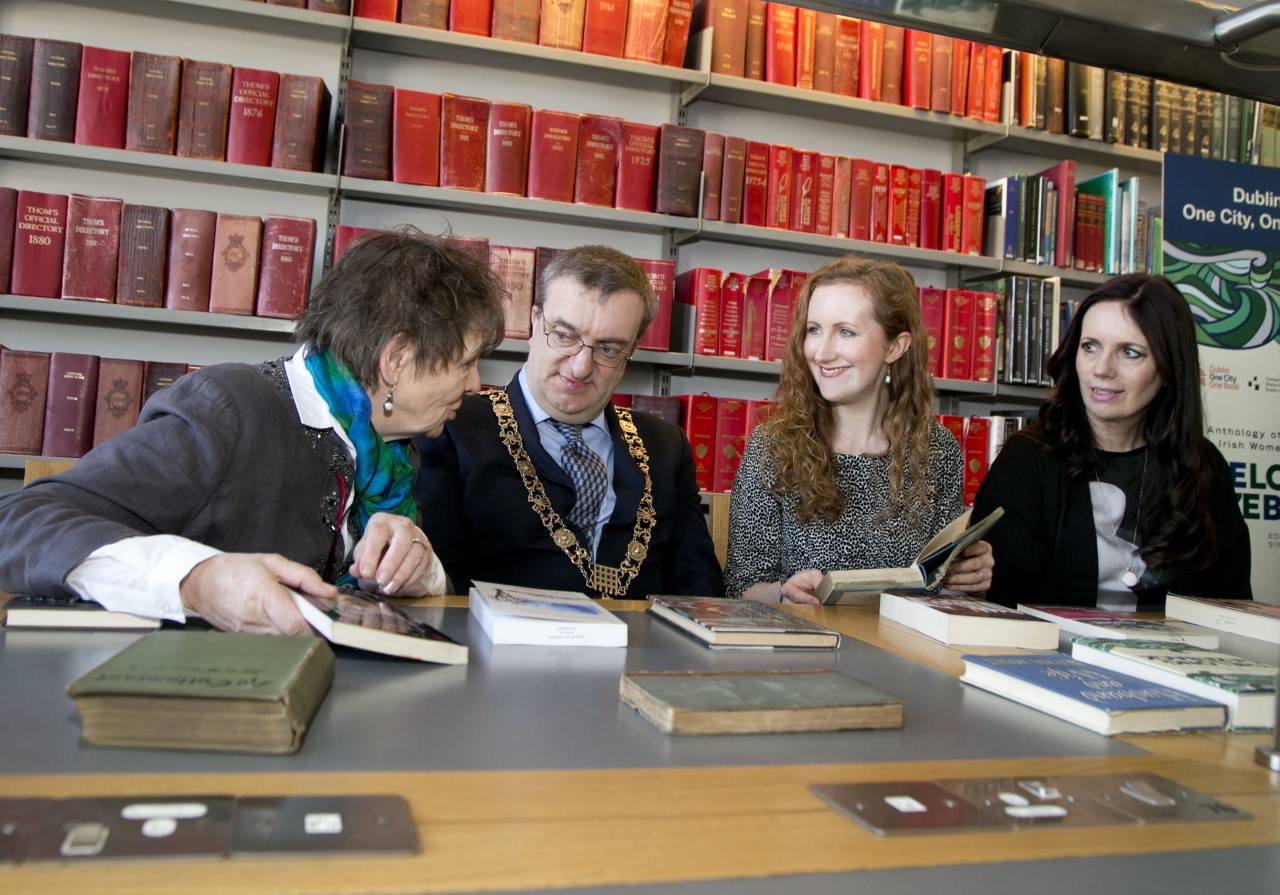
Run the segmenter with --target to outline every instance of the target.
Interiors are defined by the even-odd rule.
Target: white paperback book
[[[469,595],[469,609],[493,644],[552,645],[557,644],[614,647],[627,645],[627,624],[583,593],[523,587],[475,581]]]

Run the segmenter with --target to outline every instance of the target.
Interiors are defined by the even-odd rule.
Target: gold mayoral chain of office
[[[500,437],[513,460],[526,488],[531,507],[536,512],[557,546],[561,548],[583,575],[588,587],[606,597],[623,598],[646,557],[656,519],[647,451],[627,408],[615,408],[624,440],[631,456],[643,474],[644,488],[636,513],[636,520],[631,541],[621,566],[614,567],[597,564],[552,506],[534,465],[525,448],[505,389],[493,389],[487,392],[499,425]]]

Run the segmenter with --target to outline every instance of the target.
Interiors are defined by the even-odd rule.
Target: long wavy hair
[[[836,284],[860,286],[871,299],[874,315],[889,343],[905,332],[910,334],[910,346],[891,366],[891,381],[880,389],[881,427],[889,442],[888,501],[883,516],[904,515],[911,525],[919,524],[934,495],[927,472],[930,458],[930,430],[933,423],[933,383],[927,367],[927,345],[919,307],[918,289],[910,275],[893,262],[848,255],[824,265],[807,278],[796,302],[781,372],[770,415],[762,425],[766,448],[764,462],[775,471],[769,486],[773,493],[794,495],[797,500],[796,514],[799,521],[833,523],[844,510],[845,498],[838,486],[831,446],[836,424],[831,404],[821,396],[804,354],[810,303],[815,289]]]
[[[1187,571],[1207,568],[1218,554],[1218,537],[1210,509],[1216,469],[1213,450],[1205,435],[1194,322],[1186,301],[1167,278],[1145,274],[1131,274],[1110,279],[1087,297],[1076,312],[1063,339],[1046,366],[1055,384],[1052,396],[1039,409],[1038,420],[1027,434],[1039,439],[1067,466],[1069,478],[1092,478],[1103,462],[1087,417],[1076,367],[1083,322],[1090,308],[1104,302],[1120,302],[1146,338],[1162,385],[1145,413],[1141,429],[1150,455],[1143,505],[1138,508],[1139,553],[1149,566]]]

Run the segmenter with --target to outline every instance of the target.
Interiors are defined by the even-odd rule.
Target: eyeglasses
[[[584,347],[590,349],[595,363],[608,368],[617,368],[622,366],[630,359],[629,349],[615,344],[604,343],[588,344],[578,336],[556,329],[548,329],[544,322],[544,332],[548,345],[557,352],[570,357],[577,356]]]

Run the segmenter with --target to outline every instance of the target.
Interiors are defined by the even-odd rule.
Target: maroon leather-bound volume
[[[727,273],[722,276],[717,351],[718,356],[741,357],[744,295],[746,277],[739,273]]]
[[[792,155],[794,151],[791,147],[779,144],[769,145],[768,193],[766,226],[778,229],[790,229],[792,203],[792,176],[793,172]]]
[[[344,117],[343,155],[341,173],[346,176],[378,180],[389,180],[391,176],[391,165],[393,90],[392,86],[348,80]]]
[[[19,190],[17,195],[10,290],[13,294],[52,298],[60,298],[68,202],[68,196]]]
[[[41,451],[44,456],[79,458],[92,448],[99,356],[54,351],[50,356],[49,373]]]
[[[745,77],[748,0],[705,0],[703,28],[712,28],[710,73]]]
[[[544,46],[561,49],[582,50],[586,0],[542,0],[539,28],[538,43]]]
[[[831,236],[841,238],[848,238],[850,234],[851,202],[852,196],[853,161],[849,156],[837,156],[834,160],[834,169],[832,193],[831,224]]]
[[[125,203],[121,216],[119,261],[116,282],[116,303],[161,308],[164,298],[170,210],[165,207]]]
[[[992,382],[995,377],[998,328],[999,296],[992,292],[977,291],[969,293],[973,298],[975,306],[971,377],[973,381]]]
[[[681,399],[676,396],[660,396],[637,394],[632,396],[631,406],[633,410],[650,414],[665,420],[677,426],[681,426],[682,418]]]
[[[573,202],[580,125],[578,114],[536,108],[532,115],[529,161],[528,197],[565,202]]]
[[[529,339],[532,333],[531,313],[534,290],[535,252],[533,248],[489,245],[489,265],[504,286],[505,339]]]
[[[281,74],[273,139],[271,166],[282,169],[315,172],[323,171],[327,142],[329,113],[331,98],[328,88],[323,79],[317,76]]]
[[[664,124],[660,126],[657,182],[655,212],[687,217],[697,217],[700,194],[700,179],[705,143],[705,131],[680,125]]]
[[[351,11],[351,0],[306,0],[306,8],[313,11],[343,15],[349,15]]]
[[[891,166],[884,163],[873,163],[872,170],[871,208],[870,219],[870,240],[877,242],[889,242],[889,222],[891,178]]]
[[[393,103],[392,180],[396,182],[435,186],[439,185],[440,126],[441,94],[394,88]]]
[[[961,380],[970,380],[972,369],[972,344],[975,321],[975,311],[972,291],[948,288],[945,292],[944,321],[943,378]]]
[[[833,92],[846,96],[858,96],[860,56],[860,36],[861,28],[859,19],[837,15],[835,41],[835,54],[833,84]]]
[[[979,176],[967,174],[963,176],[963,186],[960,251],[964,254],[980,255],[983,232],[983,215],[985,179]]]
[[[918,247],[920,238],[920,218],[922,199],[923,174],[921,168],[909,167],[908,171],[905,243],[911,247]]]
[[[489,100],[459,95],[445,92],[441,97],[440,186],[471,191],[483,191],[485,187],[486,150],[489,112]]]
[[[535,299],[541,292],[543,274],[548,264],[556,257],[564,251],[563,249],[543,246],[535,247],[534,288]]]
[[[503,101],[490,101],[488,112],[488,129],[484,192],[522,196],[526,195],[529,148],[529,136],[532,107],[522,103]]]
[[[155,394],[162,389],[171,385],[180,377],[188,372],[188,365],[180,362],[166,362],[146,361],[144,368],[143,391],[143,406]]]
[[[690,0],[668,0],[667,17],[662,64],[674,67],[683,67],[688,48],[689,37],[692,24],[694,1]]]
[[[983,120],[995,123],[1000,122],[1000,115],[1003,79],[1003,65],[1004,55],[1007,51],[1000,47],[988,45],[986,49],[987,56],[986,71],[984,78],[983,103]]]
[[[888,229],[887,242],[896,245],[907,245],[908,183],[911,167],[903,165],[891,165],[889,173],[888,211]]]
[[[765,61],[768,38],[766,14],[768,4],[763,0],[748,0],[747,24],[746,29],[745,77],[754,80],[765,80],[766,65]]]
[[[953,38],[952,43],[951,105],[950,112],[955,115],[964,115],[967,107],[967,93],[969,62],[973,42],[959,38]]]
[[[986,69],[988,57],[986,44],[974,41],[970,43],[964,116],[983,121],[985,114],[985,91]]]
[[[15,225],[18,191],[10,187],[0,187],[0,293],[8,293],[14,243]]]
[[[180,156],[221,161],[225,158],[226,132],[230,101],[231,66],[225,64],[181,59],[181,92],[178,113],[176,154]]]
[[[82,53],[75,124],[74,143],[119,149],[124,147],[129,86],[130,52],[83,46]]]
[[[903,36],[904,43],[902,61],[902,105],[919,109],[929,109],[931,104],[932,46],[932,35],[928,32],[915,29],[906,29]]]
[[[675,262],[671,260],[659,259],[636,259],[648,277],[658,300],[658,312],[640,339],[637,348],[645,350],[666,351],[670,349],[672,307],[674,296]]]
[[[901,26],[884,24],[882,32],[883,38],[881,60],[882,67],[880,100],[887,103],[903,104],[903,72],[905,57],[905,29]]]
[[[268,215],[263,222],[260,256],[260,271],[255,312],[259,316],[292,319],[302,312],[309,296],[316,234],[316,222],[308,218]]]
[[[116,295],[116,272],[120,245],[122,200],[115,198],[94,197],[72,194],[68,201],[61,290],[62,298],[106,302],[114,302]]]
[[[173,155],[175,148],[181,79],[181,57],[133,51],[131,59],[129,96],[125,148],[129,150]]]
[[[726,493],[731,490],[745,444],[747,433],[748,399],[721,397],[717,399],[717,411],[712,490],[717,493]]]
[[[714,457],[717,399],[713,396],[705,394],[680,396],[683,413],[682,427],[691,445],[697,486],[700,491],[710,491],[714,477]]]
[[[724,163],[725,137],[719,133],[706,132],[702,164],[703,176],[702,198],[701,205],[703,218],[709,220],[720,220],[722,183]]]
[[[781,360],[786,344],[787,336],[790,330],[791,319],[795,298],[806,276],[800,272],[782,269],[769,269],[754,275],[767,277],[769,284],[765,350],[764,359],[772,361]]]
[[[935,169],[921,169],[921,187],[919,237],[919,247],[926,249],[939,249],[941,245],[942,213],[942,173]]]
[[[854,158],[851,163],[852,171],[849,234],[851,239],[867,241],[871,240],[871,218],[873,185],[875,174],[875,164],[868,160]]]
[[[465,236],[452,233],[446,233],[440,237],[441,241],[450,246],[466,253],[481,263],[487,265],[490,257],[490,245],[487,237],[479,236]]]
[[[479,36],[490,36],[492,0],[466,0],[466,2],[453,2],[449,4],[449,31]]]
[[[688,348],[694,355],[716,355],[719,349],[721,286],[721,270],[709,267],[696,267],[679,274],[675,282],[675,300],[690,307],[692,338]]]
[[[942,251],[961,252],[964,196],[964,174],[944,173],[942,195]]]
[[[834,194],[836,171],[836,161],[834,156],[821,153],[818,157],[817,176],[816,223],[815,232],[820,235],[832,236]]]
[[[275,117],[279,90],[279,74],[273,71],[243,68],[233,68],[230,107],[227,129],[226,161],[232,163],[269,166],[271,161]]]
[[[719,220],[728,223],[740,223],[742,219],[742,210],[747,144],[744,138],[726,135],[723,156],[723,166],[720,193],[720,209]]]
[[[353,0],[353,12],[354,16],[393,22],[397,21],[397,15],[399,0]]]
[[[797,8],[785,4],[769,2],[765,12],[764,79],[768,82],[785,86],[796,86]]]
[[[741,223],[754,226],[767,226],[769,201],[770,144],[748,140],[746,147],[746,156],[744,164],[744,179]]]
[[[620,148],[625,120],[616,116],[584,114],[580,120],[578,155],[574,192],[575,203],[609,207],[614,204]]]
[[[398,21],[404,24],[443,30],[447,30],[449,23],[449,0],[401,0],[398,15]],[[397,21],[397,14],[395,0],[382,0],[390,5],[390,17],[385,19],[385,11],[381,14],[367,17],[378,18],[388,21]],[[362,15],[358,10],[357,15]]]
[[[337,225],[334,230],[332,245],[331,265],[336,265],[345,249],[353,239],[363,233],[370,232],[374,229],[345,225]]]
[[[880,101],[882,92],[884,40],[884,27],[882,23],[864,19],[860,21],[859,42],[859,68],[857,97],[872,101]]]
[[[115,435],[130,428],[136,424],[141,405],[145,364],[141,360],[100,358],[97,376],[94,421],[92,433],[92,446],[96,447]]]
[[[945,290],[934,287],[919,287],[919,295],[922,321],[926,337],[928,368],[930,375],[936,378],[942,378],[945,316]]]
[[[211,281],[210,312],[249,315],[254,314],[260,254],[262,220],[253,216],[219,214],[215,228],[214,259]]]
[[[928,108],[934,112],[949,113],[951,108],[951,82],[953,61],[954,39],[949,36],[935,34],[931,36],[930,73],[930,99]]]
[[[819,154],[815,151],[796,149],[791,154],[791,206],[787,220],[787,226],[792,230],[811,233],[816,232],[817,213],[818,161]]]
[[[815,20],[813,76],[813,89],[825,92],[834,92],[835,74],[836,40],[837,17],[834,13],[817,12]]]
[[[0,346],[0,453],[40,455],[43,436],[50,363],[50,353],[34,351],[19,351]]]
[[[659,127],[632,122],[625,122],[622,131],[614,206],[620,209],[653,212],[655,207],[655,197]]]
[[[657,64],[662,63],[666,32],[668,0],[629,0],[627,7],[627,20],[623,55],[626,59]]]
[[[627,4],[609,0],[586,0],[583,21],[583,29],[581,51],[618,58],[623,56],[627,19]]]
[[[164,307],[175,310],[196,311],[208,311],[209,307],[217,215],[213,211],[175,207],[171,213],[171,224],[168,250],[166,287]]]
[[[802,89],[814,90],[817,15],[814,10],[806,8],[797,8],[796,13],[796,32],[794,52],[795,66],[795,87]]]
[[[26,136],[30,138],[73,143],[75,130],[75,113],[77,108],[82,48],[80,43],[38,37],[34,39]]]
[[[490,26],[490,37],[531,44],[536,44],[538,39],[538,28],[540,16],[541,0],[493,0],[493,8]]]
[[[748,276],[744,278],[743,299],[741,357],[745,359],[765,360],[768,329],[768,302],[770,290],[770,279],[767,272]]]
[[[0,134],[14,136],[26,136],[27,132],[34,46],[34,38],[0,33]]]

